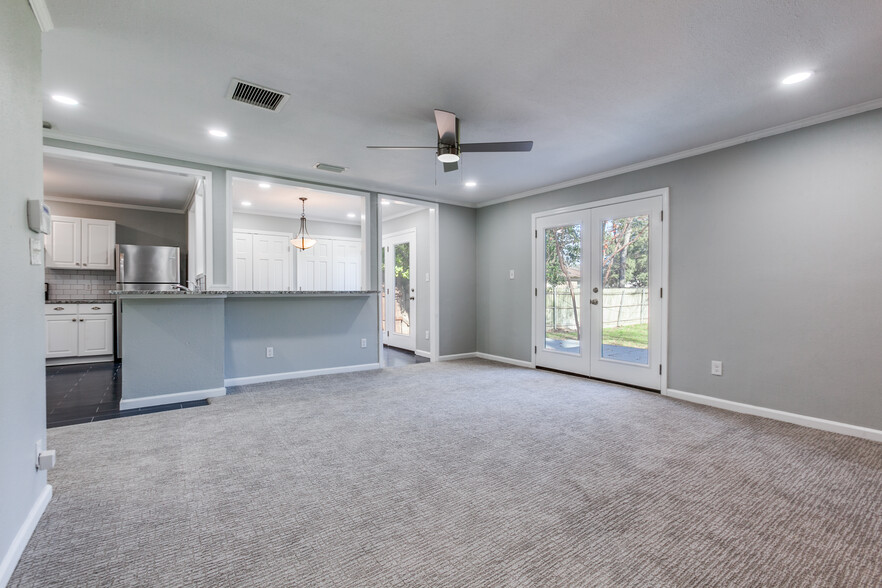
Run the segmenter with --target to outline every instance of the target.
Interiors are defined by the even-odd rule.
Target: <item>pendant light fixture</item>
[[[305,204],[307,197],[300,197],[303,209],[300,219],[300,228],[296,237],[289,242],[297,248],[303,250],[311,248],[316,244],[316,240],[310,237],[306,227]]]

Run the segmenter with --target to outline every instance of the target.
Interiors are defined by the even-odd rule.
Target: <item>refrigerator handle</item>
[[[125,272],[124,267],[125,253],[119,253],[119,273],[117,281],[125,281]]]

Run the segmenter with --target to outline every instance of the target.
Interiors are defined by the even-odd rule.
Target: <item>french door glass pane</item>
[[[649,339],[649,230],[650,220],[648,215],[604,220],[602,226],[602,236],[603,258],[601,270],[603,324],[602,329],[602,358],[648,365],[649,357],[648,343]]]
[[[394,244],[394,263],[395,313],[394,332],[401,335],[410,335],[410,269],[411,265],[410,254],[410,242]]]
[[[573,224],[545,229],[545,348],[549,350],[577,354],[581,353],[580,294],[582,255],[581,224]]]

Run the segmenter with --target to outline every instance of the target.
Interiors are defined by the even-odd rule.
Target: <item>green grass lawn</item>
[[[643,324],[629,325],[620,327],[603,329],[603,344],[621,346],[644,349],[648,348],[648,323]]]
[[[561,329],[550,329],[546,331],[546,338],[550,339],[563,340],[574,340],[578,339],[577,331],[573,330]]]

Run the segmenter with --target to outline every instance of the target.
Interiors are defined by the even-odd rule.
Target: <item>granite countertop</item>
[[[113,304],[116,302],[112,299],[102,299],[98,300],[94,299],[66,299],[64,300],[53,300],[45,301],[45,305],[60,304]]]
[[[380,291],[374,290],[334,291],[253,291],[225,290],[202,291],[198,292],[174,290],[134,290],[126,291],[112,290],[109,294],[120,296],[130,296],[205,297],[231,297],[240,296],[269,297],[330,296],[365,295],[378,293]]]

